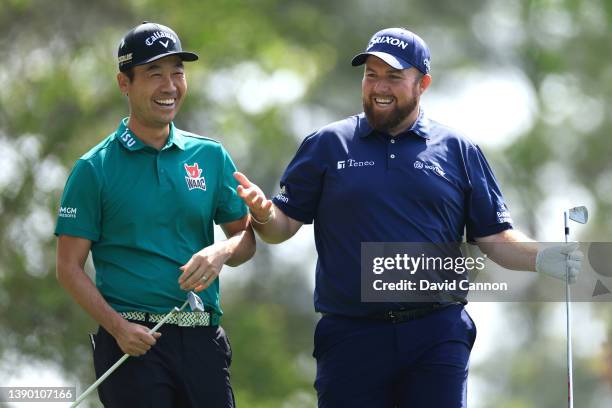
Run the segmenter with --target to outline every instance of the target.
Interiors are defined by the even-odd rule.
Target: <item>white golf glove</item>
[[[543,273],[562,280],[566,280],[566,268],[569,272],[569,282],[574,284],[581,269],[581,265],[583,257],[583,253],[578,248],[578,243],[574,242],[561,245],[545,248],[538,251],[536,258],[536,272]]]

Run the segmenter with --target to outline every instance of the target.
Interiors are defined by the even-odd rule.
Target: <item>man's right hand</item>
[[[235,172],[234,177],[240,184],[237,188],[237,192],[239,196],[246,204],[249,208],[251,215],[255,220],[256,222],[265,223],[270,220],[273,214],[273,202],[267,198],[261,189],[257,185],[253,183],[243,174],[239,172]]]
[[[148,333],[150,329],[144,326],[124,320],[120,327],[113,335],[118,345],[123,352],[133,356],[139,356],[145,354],[152,346],[156,344],[156,341],[162,334],[158,332],[151,334]]]

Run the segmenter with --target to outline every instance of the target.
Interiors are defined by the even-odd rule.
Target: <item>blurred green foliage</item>
[[[360,70],[349,67],[350,57],[363,48],[372,32],[387,26],[406,26],[422,35],[432,47],[434,84],[430,92],[447,93],[458,85],[444,80],[454,71],[484,73],[508,66],[521,72],[533,93],[536,108],[530,127],[508,147],[485,149],[523,230],[537,233],[537,212],[553,184],[577,186],[590,195],[595,216],[588,230],[588,240],[608,240],[612,225],[611,134],[612,67],[609,63],[611,37],[612,1],[608,0],[440,0],[428,2],[390,0],[382,2],[339,0],[184,1],[173,4],[156,0],[55,0],[0,0],[0,286],[0,356],[19,355],[26,361],[45,361],[59,365],[70,380],[86,385],[94,379],[86,333],[96,326],[61,289],[55,280],[53,224],[65,177],[75,160],[111,131],[128,110],[115,85],[116,47],[122,35],[141,20],[159,21],[176,29],[185,48],[199,52],[201,60],[187,66],[190,92],[176,125],[223,141],[239,167],[269,193],[275,193],[278,178],[302,137],[321,125],[360,110]],[[260,243],[258,254],[250,264],[232,273],[239,282],[224,290],[225,325],[234,349],[232,376],[239,407],[314,407],[312,333],[316,318],[311,306],[310,262],[274,256],[275,249]],[[559,407],[564,403],[563,351],[546,349],[542,325],[533,324],[520,348],[474,368],[473,373],[496,392],[495,400],[479,400],[480,407]],[[597,406],[599,395],[610,395],[609,347],[592,357],[576,361],[577,407]],[[537,319],[546,309],[541,305],[515,305],[525,320]],[[610,333],[612,312],[604,304],[598,314]],[[294,87],[274,88],[274,80],[280,78]]]

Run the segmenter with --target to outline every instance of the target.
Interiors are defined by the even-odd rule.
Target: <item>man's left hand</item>
[[[205,248],[193,255],[186,264],[179,268],[182,272],[178,282],[181,288],[186,291],[192,290],[199,292],[207,288],[218,276],[224,264],[230,256],[225,250],[225,246],[222,241]]]
[[[564,280],[566,279],[566,269],[569,274],[569,283],[575,283],[578,275],[581,269],[581,265],[583,257],[583,253],[578,248],[578,243],[575,242],[546,248],[539,251],[536,258],[536,271],[542,273]]]

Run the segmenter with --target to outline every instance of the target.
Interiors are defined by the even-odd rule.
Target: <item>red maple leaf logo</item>
[[[198,163],[197,162],[192,165],[191,166],[185,163],[184,167],[189,177],[194,178],[200,178],[202,171],[199,167]]]

